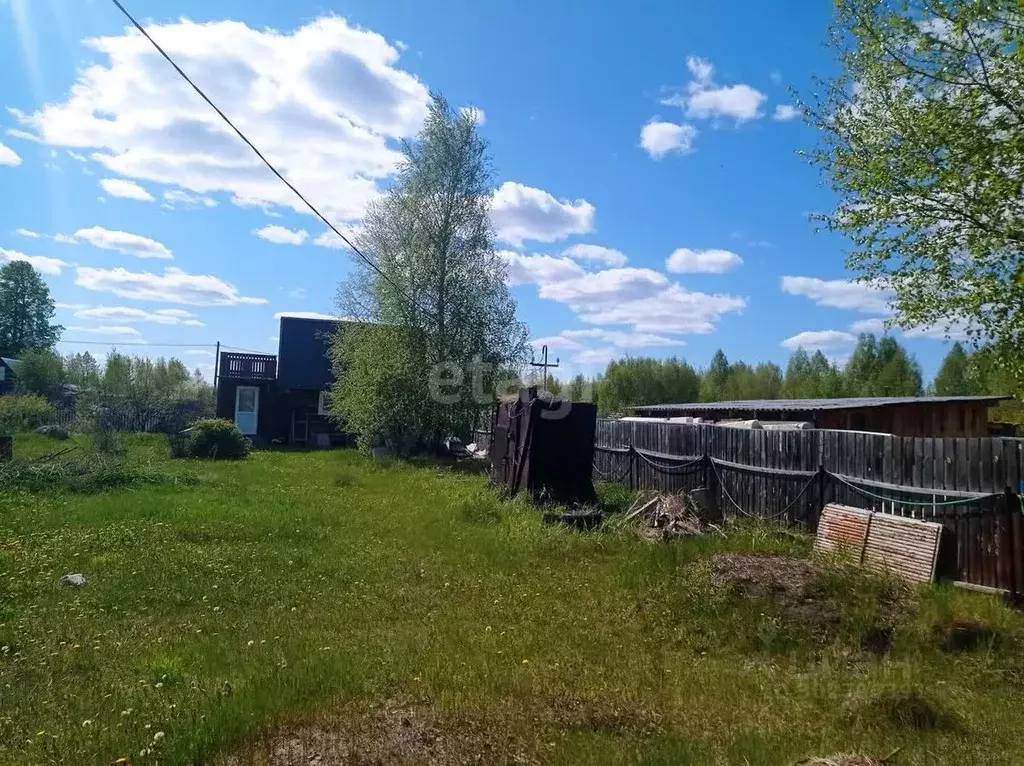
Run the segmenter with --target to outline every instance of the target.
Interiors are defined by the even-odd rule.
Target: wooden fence
[[[712,488],[725,511],[798,524],[815,530],[823,505],[836,502],[887,513],[941,522],[945,529],[941,570],[960,581],[1024,594],[1024,517],[1020,500],[1022,471],[1022,440],[1010,438],[921,438],[826,430],[788,431],[751,430],[709,425],[689,425],[602,420],[598,421],[594,470],[596,479],[627,482],[637,488],[683,491],[702,486]]]
[[[213,412],[202,403],[185,400],[179,404],[179,412],[172,408],[164,408],[158,412],[141,412],[129,405],[121,404],[115,400],[103,410],[102,420],[105,427],[110,430],[122,432],[153,432],[164,433],[179,430],[199,417],[213,417]],[[86,430],[92,428],[95,422],[95,414],[89,406],[59,405],[54,408],[49,424],[60,425],[72,430]]]

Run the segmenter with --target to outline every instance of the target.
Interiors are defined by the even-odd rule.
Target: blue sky
[[[649,3],[612,13],[581,2],[460,3],[378,2],[214,2],[131,0],[126,5],[285,173],[339,225],[355,232],[366,202],[388,183],[399,139],[416,133],[429,89],[441,91],[453,105],[475,108],[497,169],[494,222],[524,321],[566,366],[594,372],[615,355],[678,354],[702,366],[719,346],[733,359],[784,361],[797,344],[842,360],[859,329],[878,329],[887,312],[885,295],[848,281],[842,238],[815,232],[807,213],[828,208],[833,197],[798,153],[817,139],[793,112],[791,88],[808,93],[812,74],[828,74],[834,65],[824,45],[830,4],[809,2],[788,13],[747,1],[711,4]],[[138,36],[126,34],[126,23],[108,0],[0,0],[0,188],[0,260],[27,257],[46,275],[69,340],[94,341],[95,345],[63,344],[62,349],[104,351],[109,344],[149,354],[175,354],[198,366],[212,363],[211,343],[274,352],[280,312],[334,313],[334,291],[351,267],[351,254],[339,247]],[[930,376],[947,347],[941,332],[899,333]]]

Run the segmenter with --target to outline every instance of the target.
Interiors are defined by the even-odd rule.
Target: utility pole
[[[217,386],[219,368],[220,344],[219,339],[216,343],[215,362],[214,369],[213,384],[215,390]]]
[[[534,367],[539,367],[543,369],[543,386],[546,391],[547,383],[547,372],[549,368],[558,368],[560,360],[557,357],[555,363],[548,363],[548,348],[546,344],[542,346],[542,362],[537,362],[533,360],[532,355],[530,365]]]

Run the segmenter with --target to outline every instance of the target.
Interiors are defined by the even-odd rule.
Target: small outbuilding
[[[878,397],[815,399],[750,400],[647,405],[632,408],[636,415],[659,418],[700,417],[708,424],[729,420],[806,421],[816,428],[871,432],[905,436],[938,437],[988,437],[988,409],[1011,396],[925,396],[920,397]]]

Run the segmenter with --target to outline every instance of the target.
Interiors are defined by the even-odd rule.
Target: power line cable
[[[158,348],[164,347],[214,348],[216,344],[189,343],[154,343],[131,341],[122,342],[116,341],[80,340],[67,340],[61,339],[58,343],[76,344],[83,345],[101,345],[114,347],[121,346],[134,346]]]
[[[282,174],[229,118],[181,68],[132,15],[119,0],[111,1],[132,24],[154,47],[160,54],[193,89],[250,148],[275,176],[281,181],[327,226],[357,255],[414,306],[436,321],[432,312],[422,306],[389,277],[368,257],[364,254],[330,221]]]
[[[275,356],[275,354],[269,354],[264,351],[260,351],[244,348],[221,345],[221,351],[232,351],[264,356]]]

